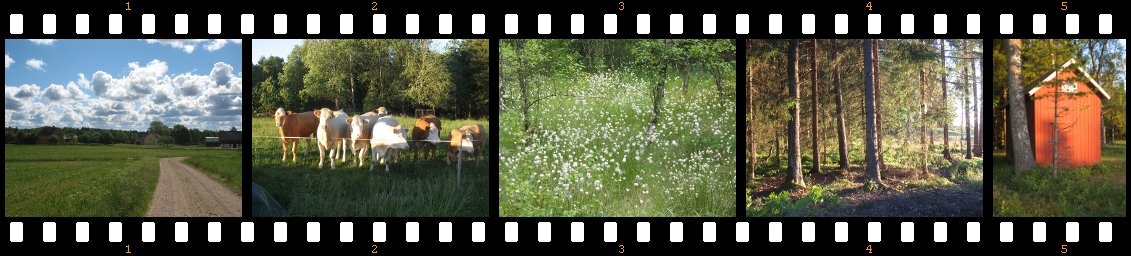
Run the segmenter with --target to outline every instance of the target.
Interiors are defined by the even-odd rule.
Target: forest
[[[973,217],[982,215],[982,71],[983,41],[978,39],[908,40],[880,39],[846,40],[746,40],[746,87],[746,188],[747,216]]]
[[[339,40],[307,40],[293,49],[285,59],[275,56],[260,58],[253,67],[253,114],[268,115],[280,107],[297,112],[309,111],[317,108],[346,109],[348,113],[363,113],[384,106],[394,113],[413,113],[415,109],[434,109],[444,117],[486,117],[489,113],[489,85],[490,74],[489,41],[480,39],[451,40],[445,51],[437,52],[430,49],[431,39]]]
[[[219,137],[221,130],[202,130],[195,128],[190,129],[184,125],[176,124],[170,127],[159,121],[152,121],[146,131],[134,131],[83,127],[81,128],[45,126],[38,128],[21,129],[16,127],[5,127],[5,144],[37,144],[42,129],[58,130],[65,141],[60,141],[54,136],[45,136],[46,143],[51,144],[141,144],[150,143],[143,140],[148,134],[160,134],[160,140],[152,143],[160,144],[195,145],[204,145],[205,137]],[[228,131],[236,131],[234,126]]]
[[[1126,216],[1126,43],[1125,39],[995,39],[993,43],[992,105],[993,125],[991,145],[993,150],[993,215],[1012,217],[1098,217]]]
[[[622,40],[584,39],[542,40],[506,39],[500,41],[499,216],[733,216],[735,211],[736,125],[736,45],[734,40],[676,39]]]

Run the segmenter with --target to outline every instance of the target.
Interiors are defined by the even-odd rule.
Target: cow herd
[[[335,111],[325,108],[307,112],[296,113],[280,108],[274,113],[275,123],[279,130],[283,151],[282,161],[286,161],[287,149],[290,145],[292,163],[297,162],[295,150],[298,143],[304,140],[316,143],[319,150],[319,169],[323,168],[328,154],[330,168],[335,169],[335,160],[346,162],[348,155],[356,155],[358,167],[363,167],[367,151],[370,156],[370,172],[379,164],[385,165],[385,170],[389,171],[389,162],[396,161],[397,152],[409,149],[410,141],[414,150],[413,161],[417,160],[419,151],[424,150],[425,159],[430,159],[438,146],[444,142],[440,139],[441,121],[437,116],[430,114],[419,118],[413,127],[410,139],[405,138],[407,131],[382,107],[369,112],[352,116],[341,110]],[[459,161],[460,151],[475,154],[476,164],[478,164],[482,149],[483,140],[487,139],[480,124],[471,124],[451,130],[447,153],[447,162]]]

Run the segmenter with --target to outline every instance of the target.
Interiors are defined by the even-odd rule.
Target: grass
[[[1123,140],[1114,144],[1103,146],[1101,163],[1093,166],[1064,169],[1058,171],[1058,176],[1053,179],[1050,167],[1039,167],[1015,176],[1011,161],[1005,158],[1004,153],[996,153],[993,169],[994,179],[993,183],[994,217],[1126,217],[1126,162],[1125,155],[1126,145]]]
[[[647,134],[651,112],[650,90],[648,84],[630,75],[615,71],[560,81],[554,86],[573,95],[548,99],[541,108],[532,109],[531,116],[537,120],[532,136],[524,135],[520,109],[500,112],[500,148],[499,215],[505,216],[734,216],[736,152],[735,103],[732,86],[722,95],[715,91],[714,85],[696,84],[685,94],[681,92],[680,79],[671,79],[668,83],[660,122],[653,135]]]
[[[253,181],[266,189],[288,212],[288,216],[359,217],[377,216],[388,217],[477,216],[484,217],[489,215],[488,197],[490,172],[490,161],[485,159],[476,167],[473,157],[465,155],[462,173],[462,183],[457,189],[456,182],[457,176],[454,163],[450,166],[445,163],[444,157],[447,147],[440,144],[433,159],[412,161],[412,152],[401,152],[399,161],[390,164],[390,172],[385,172],[382,165],[372,172],[368,171],[370,158],[366,157],[364,167],[358,168],[356,157],[347,157],[353,162],[339,163],[333,171],[328,166],[318,170],[318,152],[316,147],[305,153],[300,149],[297,163],[292,163],[289,156],[286,163],[281,162],[282,153],[280,139],[254,138],[252,145],[253,149],[252,176]],[[456,120],[442,119],[441,141],[448,139],[450,130],[460,126],[475,123],[483,125],[488,136],[492,136],[487,120]],[[271,118],[253,118],[252,136],[278,136],[278,131]],[[415,118],[396,116],[401,125],[408,127],[415,123]],[[490,152],[491,142],[485,143],[484,152]],[[307,147],[304,141],[298,148]],[[482,158],[488,158],[489,154],[484,153]]]
[[[789,217],[806,216],[813,216],[826,207],[835,207],[840,204],[843,199],[835,193],[824,187],[818,185],[808,186],[806,193],[800,193],[794,198],[790,191],[784,191],[772,193],[767,197],[756,199],[747,198],[747,216],[752,217],[760,217],[783,216]]]
[[[234,176],[231,181],[223,181],[239,195],[241,165],[238,151],[193,147],[174,149],[145,145],[116,144],[108,146],[66,145],[5,145],[5,217],[136,217],[145,215],[160,174],[158,159],[168,157],[185,156],[189,159],[206,159],[229,158],[236,164],[219,164],[204,172],[215,177]]]

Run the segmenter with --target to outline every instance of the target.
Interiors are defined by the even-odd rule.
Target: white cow
[[[388,162],[390,161],[389,156],[397,150],[408,149],[408,144],[404,137],[405,131],[392,116],[385,116],[379,118],[373,126],[370,143],[372,156],[370,170],[373,171],[375,166],[380,163],[385,165],[386,171],[389,172]]]
[[[373,112],[369,112],[364,114],[351,117],[346,121],[350,128],[350,135],[351,143],[348,143],[352,152],[357,156],[358,167],[362,167],[366,151],[370,146],[369,138],[371,140],[372,128],[376,123],[379,118],[377,113]]]
[[[329,151],[330,157],[330,165],[331,169],[335,169],[334,162],[335,153],[342,155],[344,160],[344,154],[339,149],[340,146],[344,146],[341,139],[346,137],[348,130],[348,126],[346,125],[347,115],[340,111],[336,113],[327,108],[323,108],[315,112],[315,116],[319,118],[319,125],[316,131],[320,155],[319,168],[322,168],[327,151]]]

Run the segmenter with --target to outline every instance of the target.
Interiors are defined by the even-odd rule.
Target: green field
[[[1064,169],[1059,170],[1055,179],[1050,167],[1041,167],[1025,172],[1018,176],[1014,174],[1011,160],[1006,159],[1004,153],[994,153],[993,182],[994,217],[1126,217],[1126,145],[1124,140],[1115,143],[1103,146],[1101,163],[1093,166]]]
[[[570,92],[571,96],[550,98],[541,108],[531,109],[531,116],[537,119],[532,136],[524,135],[521,112],[518,108],[500,112],[500,185],[499,216],[735,216],[736,103],[733,84],[724,85],[726,91],[721,94],[704,78],[692,75],[692,87],[684,94],[681,90],[681,79],[669,79],[660,122],[651,136],[647,134],[652,109],[649,84],[632,75],[614,72],[582,76],[571,80],[544,81],[554,86],[549,90]]]
[[[207,163],[200,169],[240,194],[242,185],[240,151],[198,147],[180,148],[161,148],[149,145],[137,145],[117,144],[109,146],[65,145],[10,145],[5,145],[5,216],[64,217],[125,217],[144,216],[146,212],[159,176],[158,158],[183,156],[189,157],[185,162],[198,161]]]
[[[290,157],[282,164],[281,140],[272,138],[254,138],[253,143],[253,181],[266,189],[287,211],[289,216],[347,216],[354,217],[377,216],[387,217],[472,216],[484,217],[489,215],[488,205],[490,169],[489,155],[491,144],[486,142],[480,164],[476,166],[472,157],[464,156],[461,185],[457,188],[455,164],[446,165],[443,155],[447,148],[444,144],[439,145],[433,159],[413,161],[411,149],[401,152],[399,161],[390,164],[388,173],[380,166],[370,173],[368,155],[362,168],[358,168],[355,156],[348,157],[351,162],[336,164],[337,169],[331,170],[328,165],[322,169],[318,169],[318,147],[311,147],[305,153],[300,148],[297,163],[291,163]],[[278,129],[270,117],[253,118],[252,136],[278,136]],[[492,136],[487,120],[458,120],[442,119],[441,140],[447,140],[451,129],[464,125],[475,123],[483,125],[488,135]],[[409,128],[416,122],[415,118],[397,116],[398,123]],[[306,149],[307,143],[303,142],[298,147]]]

